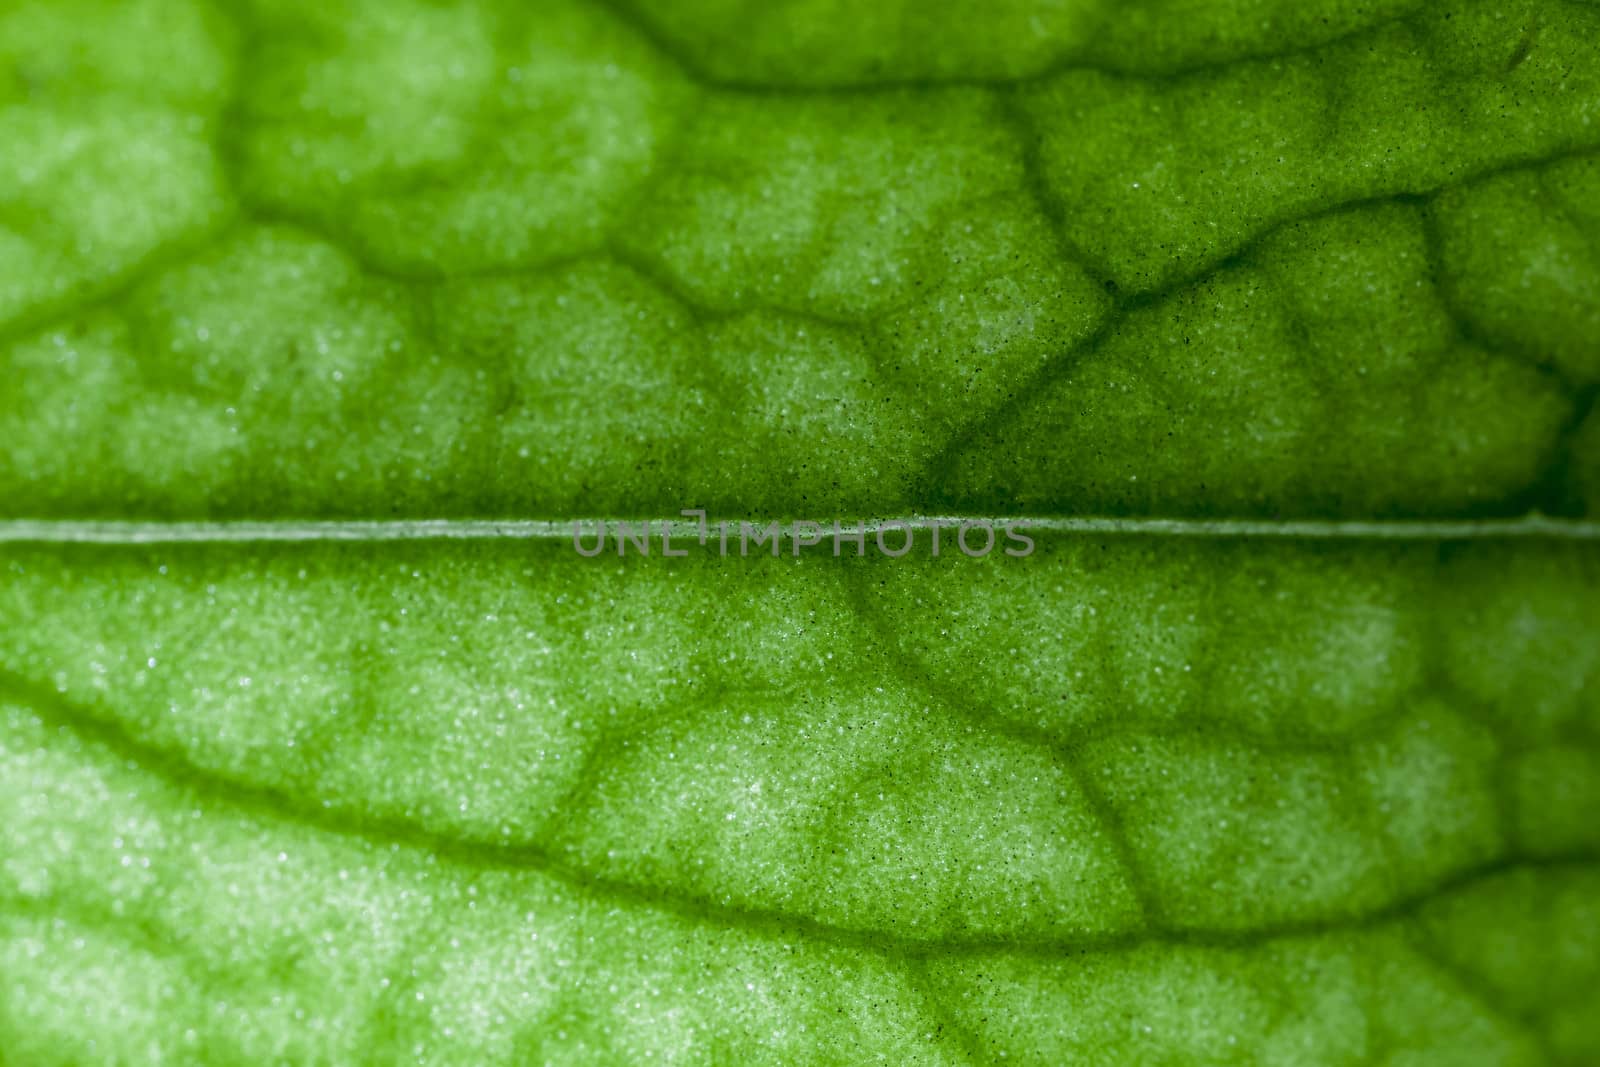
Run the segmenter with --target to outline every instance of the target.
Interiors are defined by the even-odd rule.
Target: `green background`
[[[1285,0],[273,2],[14,0],[0,7],[0,1055],[5,1067],[118,1064],[1594,1063],[1600,1056],[1600,210],[1600,8],[1587,0]],[[674,518],[682,507],[768,521],[946,514],[1125,519],[1114,532],[1039,531],[1029,559],[958,557],[579,558],[565,540],[220,543],[236,520],[312,532],[325,520]],[[211,542],[138,544],[178,521],[215,523]],[[132,521],[103,546],[73,543],[63,522]],[[1155,519],[1223,519],[1214,533],[1158,531]],[[1552,525],[1476,526],[1542,512]]]

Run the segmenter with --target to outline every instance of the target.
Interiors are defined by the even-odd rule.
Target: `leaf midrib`
[[[481,540],[569,540],[576,528],[591,538],[602,522],[613,536],[619,523],[628,523],[636,533],[647,523],[654,539],[664,531],[678,541],[694,543],[700,530],[698,520],[640,517],[573,516],[552,518],[466,519],[423,518],[372,520],[120,520],[0,519],[0,544],[79,544],[130,545],[240,543],[304,543]],[[959,515],[837,519],[851,535],[859,524],[869,536],[880,531],[955,529],[966,522],[1064,536],[1126,536],[1170,538],[1383,541],[1531,540],[1600,541],[1600,521],[1549,517],[1536,512],[1517,518],[1459,519],[1325,519],[1179,518],[1088,516]],[[797,531],[798,522],[765,518],[711,518],[712,529],[726,521],[733,544],[741,521],[763,529],[775,522],[786,541]],[[824,540],[832,537],[832,518],[817,518]]]

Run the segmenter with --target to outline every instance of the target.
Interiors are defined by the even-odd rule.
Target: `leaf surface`
[[[1031,1063],[1588,1063],[1600,1056],[1600,536],[1600,52],[1600,11],[1591,2],[875,4],[556,0],[538,3],[48,1],[0,11],[0,975],[0,1063],[15,1064]],[[1046,518],[1027,557],[932,555],[829,549],[735,558],[576,554],[563,525],[574,518],[674,518],[688,506],[733,519]],[[472,520],[552,520],[560,536],[443,537]],[[336,520],[388,522],[349,543]]]

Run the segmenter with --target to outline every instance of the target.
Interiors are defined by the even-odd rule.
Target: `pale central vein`
[[[272,521],[0,520],[0,543],[46,543],[122,545],[285,542],[379,542],[433,540],[571,540],[578,531],[589,539],[602,523],[612,532],[623,522],[636,532],[648,521],[651,532],[685,540],[697,539],[703,529],[697,519],[618,519],[589,517],[562,519],[433,519]],[[1314,520],[988,516],[911,516],[865,520],[837,520],[845,532],[946,529],[974,523],[1052,534],[1091,536],[1142,536],[1180,538],[1269,538],[1420,541],[1501,539],[1600,541],[1600,521],[1552,518],[1536,514],[1518,518],[1415,520]],[[831,535],[835,519],[773,522],[745,519],[754,528],[775,525],[784,537],[817,527]],[[721,520],[736,533],[741,519],[710,520],[713,540]]]

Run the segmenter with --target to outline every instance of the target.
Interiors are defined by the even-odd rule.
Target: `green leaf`
[[[0,11],[0,1024],[3,1064],[1588,1063],[1600,1054],[1600,308],[1600,9],[1588,2],[941,3],[303,0],[20,0]],[[729,521],[907,519],[909,554],[833,542],[725,555],[674,528],[685,555],[574,552],[573,520],[678,520],[686,507]],[[932,552],[935,515],[1035,524],[1030,554]]]

